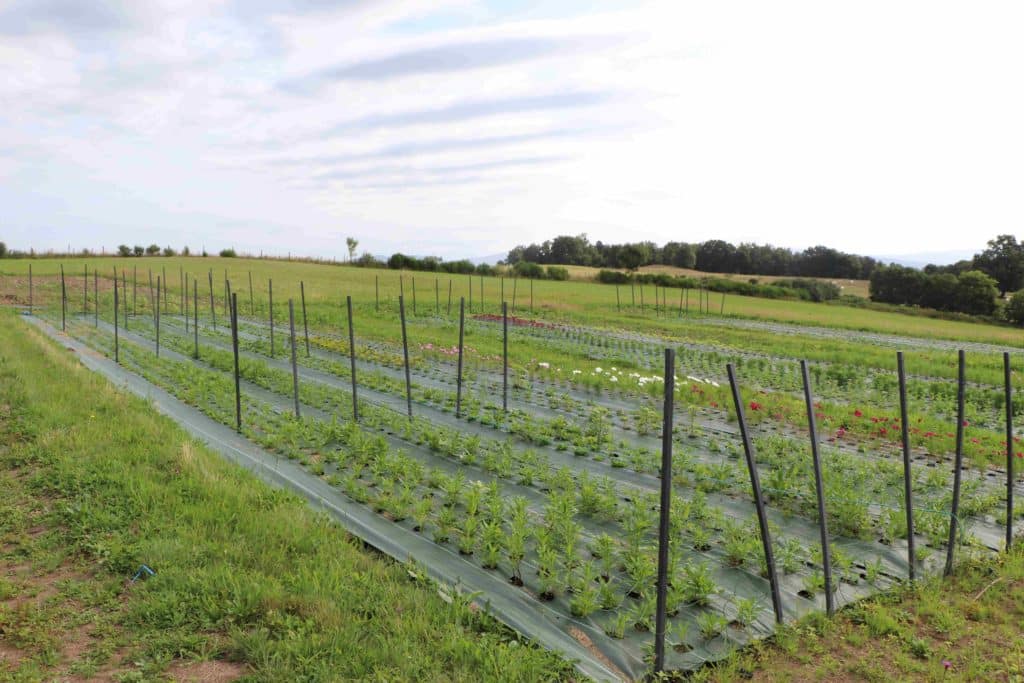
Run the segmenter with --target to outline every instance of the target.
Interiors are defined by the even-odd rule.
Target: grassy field
[[[171,292],[180,292],[179,268],[198,280],[201,294],[208,295],[208,274],[212,269],[215,292],[220,296],[226,272],[244,305],[248,295],[248,273],[252,274],[256,301],[266,300],[268,280],[274,280],[275,299],[298,298],[299,280],[305,283],[308,303],[328,302],[337,306],[344,295],[351,294],[357,304],[373,302],[378,290],[381,301],[395,303],[400,292],[400,272],[281,261],[191,257],[114,258],[110,257],[65,261],[71,310],[81,301],[82,268],[99,268],[102,275],[109,276],[115,268],[127,270],[131,289],[132,268],[137,268],[139,282],[147,285],[150,270],[156,279],[165,269]],[[844,306],[740,296],[711,294],[710,313],[733,317],[939,339],[951,339],[1023,347],[1024,337],[1019,329],[971,322],[952,321]],[[649,285],[632,292],[625,285],[618,290],[623,311],[616,309],[616,286],[580,281],[561,282],[539,281],[533,282],[533,309],[551,317],[612,326],[645,329],[682,329],[681,320],[673,323],[653,315],[654,287]],[[456,306],[460,296],[471,300],[476,311],[482,302],[491,313],[498,310],[502,286],[510,306],[515,292],[516,310],[522,311],[530,306],[530,282],[487,277],[454,276],[407,272],[401,274],[411,309],[415,279],[417,305],[424,311],[432,309],[437,298],[443,311],[447,306],[449,281]],[[52,302],[60,287],[53,277],[59,274],[61,261],[38,260],[7,260],[1,263],[0,288],[6,302],[28,303],[27,275],[30,262],[37,280],[36,296]],[[679,300],[679,290],[665,293],[668,312],[697,309],[697,292],[689,292],[689,306]],[[638,307],[643,296],[645,315],[629,307],[634,300]]]
[[[0,679],[15,681],[74,680],[290,680],[559,680],[571,670],[554,656],[526,643],[460,599],[448,604],[431,584],[413,581],[406,569],[376,554],[308,508],[300,498],[269,488],[189,438],[178,426],[80,366],[73,356],[3,310],[0,321],[0,578]],[[154,569],[157,575],[130,582],[144,562]]]

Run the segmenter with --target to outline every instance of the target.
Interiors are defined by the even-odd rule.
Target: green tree
[[[347,237],[346,242],[349,255],[349,262],[351,263],[355,258],[355,253],[358,246],[358,240],[352,237]]]
[[[1014,293],[1007,304],[1005,314],[1008,321],[1019,326],[1024,326],[1024,288]]]
[[[3,258],[7,256],[7,250],[8,252],[5,242],[0,241],[0,258]]]
[[[132,251],[128,245],[122,244],[118,246],[118,252],[119,256],[125,257],[132,256]]]
[[[959,276],[954,300],[956,310],[971,314],[990,315],[996,308],[997,285],[996,280],[981,271],[967,271]]]
[[[160,247],[156,244],[152,244],[145,248],[145,255],[154,256],[160,253]]]
[[[617,255],[617,260],[619,265],[627,270],[634,271],[644,264],[645,260],[644,250],[638,244],[627,244],[620,249]]]
[[[133,253],[135,257],[140,257],[144,255],[145,251],[144,247],[140,245],[135,245],[133,248]]]
[[[737,250],[736,246],[722,240],[710,240],[699,244],[696,255],[696,269],[705,272],[721,272],[725,273],[734,272]]]
[[[995,279],[998,287],[1000,296],[1004,296],[1008,291],[1017,291],[1024,283],[1024,244],[1019,243],[1013,235],[1003,234],[988,242],[988,248],[974,257],[974,268],[983,272]]]

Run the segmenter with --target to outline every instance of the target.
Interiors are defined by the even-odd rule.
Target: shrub
[[[544,270],[542,266],[536,263],[527,261],[519,261],[514,264],[513,271],[517,277],[535,278],[536,279],[544,277]]]
[[[169,246],[168,246],[163,249],[163,255],[166,257],[171,257],[176,255],[176,253],[174,249]]]
[[[567,268],[556,266],[547,266],[546,271],[547,277],[552,280],[565,281],[569,279],[569,272]]]
[[[630,277],[625,273],[618,271],[603,269],[598,272],[597,279],[600,283],[610,284],[626,284],[630,281]]]
[[[219,254],[220,257],[229,258],[233,258],[237,256],[236,251],[232,248],[227,248],[220,251]]]

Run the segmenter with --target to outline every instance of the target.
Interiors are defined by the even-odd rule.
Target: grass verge
[[[0,679],[20,681],[53,680],[305,680],[563,680],[573,677],[570,666],[554,655],[524,641],[457,595],[447,600],[410,570],[376,554],[292,495],[268,487],[200,445],[169,420],[80,366],[72,355],[4,311],[0,313],[0,577]],[[154,569],[155,575],[130,582],[142,563]]]

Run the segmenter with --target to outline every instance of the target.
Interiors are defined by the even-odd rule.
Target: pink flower
[[[761,404],[756,401],[751,401],[749,405],[750,410],[755,411],[759,410],[762,406]]]
[[[862,417],[863,415],[862,411],[860,409],[856,409],[854,412],[854,416],[857,417]]]

